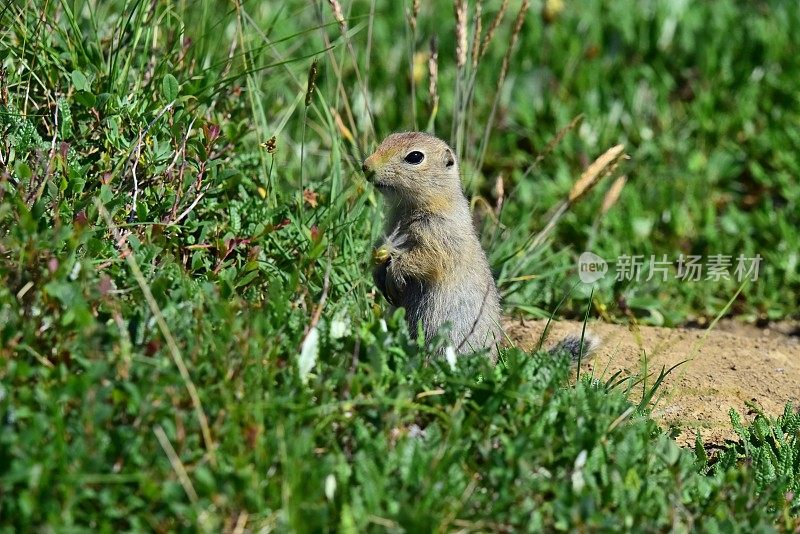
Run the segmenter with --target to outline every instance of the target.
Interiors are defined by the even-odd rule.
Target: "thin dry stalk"
[[[493,39],[497,29],[502,21],[503,18],[508,7],[508,0],[503,0],[501,6],[488,28],[485,36],[484,36],[479,55],[479,59],[483,57],[489,45]]]
[[[331,113],[334,119],[335,124],[341,135],[350,143],[355,144],[355,140],[351,131],[347,127],[342,120],[341,116],[334,108],[330,108]]]
[[[288,76],[299,90],[304,90],[305,86],[289,66],[290,63],[277,47],[261,29],[256,21],[245,11],[241,10],[242,15],[250,24],[252,28],[268,46],[277,64],[281,65]],[[331,50],[332,46],[326,32],[322,31],[325,49],[337,80],[335,104],[338,108],[340,97],[344,103],[345,112],[350,125],[355,130],[355,123],[347,95],[341,82],[341,71]],[[266,160],[262,160],[266,170],[268,185],[272,172],[274,158],[268,166]],[[322,13],[319,4],[315,3],[317,7],[317,15],[323,30]],[[369,51],[371,47],[371,32],[368,36],[370,45],[367,50],[367,66],[369,63]],[[374,0],[371,13],[370,24],[371,28],[374,11]]]
[[[315,57],[308,72],[307,86],[304,104],[303,118],[301,140],[300,161],[300,165],[299,210],[299,217],[302,224],[304,216],[302,194],[305,187],[304,173],[305,169],[304,160],[305,162],[305,133],[307,125],[307,118],[308,108],[313,101],[314,93],[316,89],[316,81],[318,73],[318,62]]]
[[[627,179],[627,175],[624,175],[617,177],[604,197],[601,207],[601,216],[604,216],[617,202],[626,183]]]
[[[115,239],[119,248],[138,284],[165,340],[174,363],[178,369],[191,400],[201,431],[208,456],[211,464],[216,466],[215,447],[206,416],[197,390],[176,342],[150,289],[132,252],[126,243],[125,238],[113,222],[109,213],[100,200],[96,197],[95,205]]]
[[[482,22],[481,18],[482,6],[481,2],[476,3],[476,15],[474,23],[473,47],[472,52],[473,60],[472,67],[467,84],[467,90],[466,106],[464,110],[466,117],[466,122],[465,131],[470,131],[470,118],[473,117],[471,110],[474,99],[474,92],[477,80],[477,76],[478,66],[503,18],[508,6],[508,0],[504,0],[499,10],[496,14],[489,26],[486,34],[481,44],[481,32]]]
[[[494,187],[494,192],[496,199],[495,214],[499,216],[502,211],[505,196],[504,179],[502,174],[499,174],[496,179]]]
[[[413,0],[411,9],[410,14],[409,22],[412,32],[416,32],[418,15],[420,10],[420,0]]]
[[[345,112],[346,117],[352,131],[357,131],[355,119],[351,108],[348,94],[343,85],[342,71],[334,53],[332,44],[325,29],[325,24],[321,6],[318,2],[314,2],[317,9],[317,15],[320,25],[321,32],[325,47],[325,51],[328,57],[329,63],[334,73],[334,77],[336,81],[336,88],[337,94],[334,103],[334,107],[338,108],[340,99]]]
[[[409,65],[409,72],[410,94],[413,130],[417,130],[417,121],[416,106],[417,108],[416,93],[415,66],[415,56],[417,37],[416,29],[417,27],[417,18],[419,13],[420,5],[419,0],[413,0],[411,8],[407,13],[408,23],[410,29],[408,43]]]
[[[229,75],[234,59],[238,41],[235,37],[231,42],[226,63],[220,75],[220,79],[225,79]],[[206,116],[211,116],[218,102],[218,100],[223,93],[222,91],[217,91],[214,95],[206,113]]]
[[[566,126],[559,130],[554,138],[550,140],[544,150],[536,157],[534,161],[525,171],[519,180],[518,180],[507,195],[512,198],[519,184],[523,183],[538,165],[548,156],[553,152],[567,134],[579,125],[583,119],[583,115],[578,115]],[[490,244],[494,244],[498,236],[499,227],[497,227]],[[497,217],[502,220],[502,214],[503,206]]]
[[[475,168],[480,171],[482,167],[488,142],[488,138],[491,131],[508,69],[511,57],[515,49],[516,44],[530,4],[529,0],[523,0],[516,17],[509,45],[503,58],[495,96],[493,102],[491,110],[484,129],[484,134],[480,144],[479,155]]]
[[[604,177],[612,173],[621,159],[625,158],[624,149],[624,144],[619,144],[609,149],[602,155],[595,160],[582,174],[578,181],[574,184],[569,193],[568,198],[569,203],[573,204],[582,197],[589,191]]]
[[[196,118],[193,118],[188,127],[182,141],[180,148],[176,150],[175,155],[171,163],[163,172],[164,176],[169,176],[174,170],[179,159],[181,160],[181,164],[177,179],[176,196],[170,211],[169,221],[174,221],[177,216],[178,207],[182,198],[182,190],[183,182],[186,166],[186,145],[194,123]]]
[[[139,192],[139,183],[136,171],[137,171],[138,165],[141,155],[141,151],[142,143],[139,143],[136,148],[132,170],[132,174],[134,189],[132,198],[132,202],[131,217],[135,217],[137,212],[137,203]]]
[[[556,135],[548,143],[543,151],[537,156],[532,164],[528,167],[519,182],[521,182],[547,157],[551,154],[569,132],[575,129],[582,121],[584,116],[581,114],[573,118],[571,122],[558,131]]]
[[[482,27],[482,0],[476,0],[475,10],[472,21],[472,28],[471,63],[469,72],[466,78],[466,85],[465,96],[461,100],[462,108],[459,112],[463,119],[463,137],[470,131],[470,124],[472,116],[471,112],[474,94],[474,89],[478,66]]]
[[[313,313],[309,327],[309,329],[315,327],[318,323],[321,317],[321,314],[327,299],[329,289],[331,265],[330,260],[327,265],[323,280],[323,285],[320,299]]]
[[[347,29],[347,26],[340,3],[336,0],[327,0],[332,9],[334,18],[338,24],[342,33],[346,33]]]
[[[504,56],[503,65],[504,70],[501,70],[501,75],[505,76],[512,51],[511,49],[514,47],[519,36],[529,5],[529,0],[524,0],[521,5],[516,17],[509,48]]]
[[[368,88],[370,87],[370,74],[371,73],[370,64],[373,38],[373,34],[376,5],[376,0],[371,0],[368,20],[367,43],[365,54],[364,85]],[[352,140],[353,149],[358,153],[357,157],[358,163],[355,168],[361,167],[360,166],[362,155],[356,142]]]
[[[210,184],[202,191],[200,191],[192,202],[180,215],[176,217],[174,221],[169,223],[169,225],[176,225],[187,216],[196,207],[199,202],[204,196],[207,189],[209,188]]]
[[[543,229],[539,233],[535,234],[531,240],[515,252],[515,254],[524,251],[526,255],[539,247],[551,233],[568,209],[583,197],[605,177],[613,173],[621,161],[628,158],[624,151],[624,145],[620,144],[609,149],[591,164],[572,187],[567,197],[558,205]],[[519,274],[518,269],[513,275]]]
[[[477,68],[480,52],[482,25],[481,17],[482,11],[482,4],[481,0],[477,0],[475,8],[475,13],[473,19],[473,37],[471,53],[472,59],[473,79],[474,77],[474,73]]]
[[[438,42],[434,35],[430,40],[430,53],[428,61],[428,66],[429,82],[428,86],[429,108],[429,114],[428,131],[432,131],[434,122],[438,111],[439,102],[438,85]]]
[[[616,178],[609,189],[604,196],[601,206],[599,216],[593,221],[586,246],[585,250],[592,250],[597,236],[598,230],[602,220],[611,208],[616,204],[627,181],[627,176],[623,175]]]
[[[44,177],[41,183],[35,191],[34,195],[29,201],[30,205],[39,200],[44,192],[45,187],[49,180],[52,171],[53,163],[56,153],[56,143],[58,132],[59,123],[58,110],[58,103],[56,100],[54,107],[54,117],[53,134],[51,142],[51,145],[48,157],[48,161]]]
[[[530,243],[523,248],[526,254],[538,248],[549,235],[566,212],[571,204],[567,201],[562,201],[557,207],[553,214],[541,231],[534,235]]]
[[[464,102],[466,98],[465,77],[465,66],[467,62],[467,0],[454,0],[455,27],[456,59],[456,81],[453,120],[451,131],[451,138],[455,146],[457,159],[462,160],[462,152],[464,128],[464,121],[463,110],[465,109]]]
[[[374,140],[377,136],[369,103],[369,96],[368,91],[360,72],[358,65],[357,56],[353,47],[352,42],[349,37],[347,23],[344,17],[342,9],[338,0],[328,0],[340,29],[345,44],[350,55],[357,81],[360,87],[364,101],[364,112],[371,135]]]
[[[249,518],[249,514],[245,511],[241,511],[238,516],[236,523],[232,531],[232,534],[243,534]]]
[[[171,225],[177,224],[190,213],[203,197],[205,193],[210,187],[210,183],[203,188],[203,181],[208,160],[200,160],[199,167],[195,179],[191,186],[186,191],[187,194],[192,191],[196,194],[195,198],[188,207],[179,216],[168,223]],[[182,187],[185,165],[185,161],[181,168],[180,176],[178,181],[179,187]],[[177,210],[177,203],[174,208]]]
[[[7,108],[9,101],[7,81],[7,71],[5,67],[0,67],[0,104]]]
[[[163,429],[159,424],[153,429],[158,441],[165,453],[182,487],[192,503],[196,505],[199,499],[186,469],[170,442]]]
[[[456,39],[456,58],[457,66],[460,70],[466,64],[467,58],[467,4],[466,0],[455,0],[454,9],[456,21],[455,33]]]
[[[369,77],[371,72],[370,67],[372,44],[373,40],[374,20],[375,16],[376,0],[371,0],[368,23],[367,38],[367,44],[365,54],[365,73],[364,75],[365,83],[369,88]]]
[[[470,201],[470,208],[473,213],[477,215],[478,208],[481,208],[492,221],[494,224],[499,225],[499,221],[496,216],[494,209],[487,199],[480,195],[474,195]]]
[[[134,151],[139,150],[143,144],[145,137],[154,124],[168,111],[172,109],[175,103],[174,101],[168,104],[163,108],[159,112],[140,133],[137,139],[136,143],[128,153],[126,160],[125,167],[122,173],[122,177],[126,175],[127,169],[131,162],[131,157]],[[138,158],[133,161],[137,162]]]
[[[352,131],[358,131],[356,125],[355,119],[350,105],[349,98],[342,81],[342,72],[334,53],[333,52],[330,40],[325,32],[323,32],[323,38],[325,42],[326,52],[336,80],[338,96],[334,106],[338,108],[338,98],[341,98],[342,105],[344,108],[345,115]]]
[[[329,260],[328,262],[323,280],[323,285],[320,299],[312,314],[311,320],[304,333],[303,339],[298,350],[302,350],[303,345],[305,344],[312,329],[317,326],[321,317],[322,310],[323,310],[327,300],[330,284],[330,279],[331,263]]]
[[[291,62],[286,60],[285,56],[281,52],[276,46],[274,42],[266,35],[259,25],[246,11],[242,10],[241,13],[243,17],[247,20],[250,25],[250,28],[257,33],[262,40],[267,44],[277,64],[281,65],[286,74],[291,78],[297,88],[302,89],[302,82],[296,75],[289,65]],[[245,57],[243,53],[241,57]]]

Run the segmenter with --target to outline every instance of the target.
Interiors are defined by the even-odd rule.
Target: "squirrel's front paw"
[[[381,265],[387,262],[391,258],[391,254],[390,250],[388,246],[384,244],[384,245],[373,250],[372,259],[374,265]]]

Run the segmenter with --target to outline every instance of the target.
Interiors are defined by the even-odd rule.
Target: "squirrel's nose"
[[[362,165],[362,171],[364,172],[365,176],[368,181],[372,181],[373,178],[375,173],[374,172],[372,168],[365,162]]]

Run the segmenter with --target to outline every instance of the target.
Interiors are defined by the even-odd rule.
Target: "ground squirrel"
[[[367,177],[382,194],[388,207],[384,238],[375,251],[373,276],[377,287],[391,305],[405,308],[408,324],[413,331],[420,322],[428,342],[442,327],[449,324],[449,344],[459,353],[468,353],[486,349],[494,362],[503,335],[500,323],[500,306],[497,288],[474,226],[468,202],[463,192],[458,163],[452,149],[443,141],[431,135],[418,132],[406,132],[389,135],[364,162],[363,169]],[[579,337],[562,340],[553,350],[574,355],[580,351],[581,342]],[[594,340],[584,340],[584,352],[594,344]]]

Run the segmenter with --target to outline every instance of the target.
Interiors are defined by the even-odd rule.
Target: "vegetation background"
[[[709,456],[700,441],[694,451],[682,450],[647,417],[657,385],[638,377],[582,377],[571,386],[566,362],[509,348],[495,369],[479,358],[431,362],[399,314],[385,319],[368,275],[371,245],[381,230],[381,205],[358,171],[360,159],[384,134],[401,129],[429,129],[456,144],[476,214],[509,314],[583,316],[661,324],[703,323],[724,312],[752,321],[798,317],[800,225],[800,12],[792,2],[599,1],[339,2],[11,0],[0,5],[0,523],[3,529],[366,531],[631,529],[797,530],[800,507],[800,418],[790,405],[782,418],[760,417],[747,429],[732,415],[740,440]],[[608,259],[625,254],[763,256],[759,281],[602,281],[593,288],[576,284],[575,257],[588,248]],[[630,158],[559,218],[553,214],[591,161],[621,142]]]

